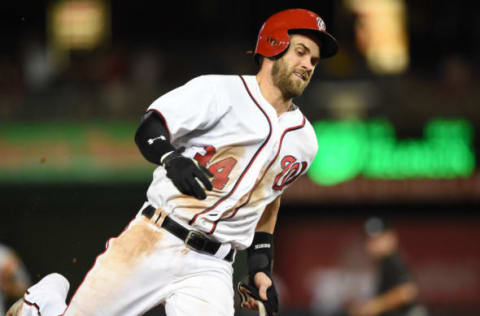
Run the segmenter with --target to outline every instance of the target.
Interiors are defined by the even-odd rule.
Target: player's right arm
[[[411,281],[395,287],[383,294],[361,303],[353,304],[349,309],[350,316],[375,316],[395,310],[409,304],[413,304],[417,299],[419,290],[414,282]]]
[[[181,155],[182,149],[177,149],[171,144],[168,130],[163,120],[154,110],[147,112],[143,117],[140,125],[135,134],[135,141],[142,155],[149,161],[153,163],[162,165],[167,170],[167,175],[180,192],[184,194],[193,196],[199,199],[205,199],[206,195],[203,188],[197,180],[198,179],[206,189],[211,190],[213,186],[207,176],[213,176],[207,169],[200,165],[193,159]]]
[[[146,159],[151,162],[162,165],[167,170],[167,175],[179,191],[185,194],[193,196],[199,199],[206,199],[204,188],[211,191],[212,185],[208,177],[212,176],[209,171],[194,160],[181,154],[185,140],[195,136],[195,132],[206,131],[215,126],[229,109],[230,105],[220,100],[216,92],[217,76],[201,76],[193,79],[181,86],[157,98],[149,107],[135,135],[135,142]]]
[[[142,118],[141,123],[136,132],[135,137],[135,141],[140,151],[145,159],[155,164],[161,164],[161,158],[168,153],[176,150],[170,142],[168,131],[162,119],[155,111],[151,110],[144,114]]]

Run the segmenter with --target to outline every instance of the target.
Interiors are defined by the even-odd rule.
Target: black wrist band
[[[258,272],[263,272],[270,276],[272,272],[273,267],[274,247],[274,239],[273,235],[265,232],[256,232],[253,241],[251,245],[247,250],[247,259],[248,269],[250,277],[252,277]]]

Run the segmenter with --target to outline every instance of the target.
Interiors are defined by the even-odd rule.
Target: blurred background
[[[154,166],[144,160],[134,144],[133,135],[145,108],[159,96],[201,74],[254,74],[258,71],[251,55],[260,26],[273,12],[298,6],[321,14],[329,31],[339,40],[339,55],[320,63],[306,93],[296,101],[315,127],[320,149],[309,173],[288,189],[284,196],[277,229],[275,272],[282,301],[282,315],[345,315],[349,302],[372,297],[375,279],[374,266],[365,253],[362,236],[364,220],[371,215],[388,216],[398,231],[400,249],[419,288],[420,299],[432,315],[480,315],[480,218],[477,214],[480,200],[480,176],[478,167],[480,114],[480,20],[472,5],[462,1],[348,0],[306,2],[298,1],[230,1],[208,0],[162,3],[139,1],[75,0],[29,1],[19,0],[2,3],[0,10],[0,192],[1,200],[0,243],[17,256],[23,281],[35,282],[52,271],[64,273],[75,290],[110,236],[118,235],[144,202]],[[244,253],[237,255],[235,280],[245,274]],[[161,307],[148,315],[164,315]],[[0,276],[5,273],[0,256]],[[8,305],[13,298],[5,296],[4,300]],[[237,315],[254,315],[240,310]]]

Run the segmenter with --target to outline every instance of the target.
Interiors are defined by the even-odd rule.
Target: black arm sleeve
[[[148,111],[142,118],[141,124],[138,128],[135,135],[135,142],[145,159],[155,164],[160,164],[160,160],[163,155],[176,149],[171,145],[168,131],[161,117],[154,111]]]

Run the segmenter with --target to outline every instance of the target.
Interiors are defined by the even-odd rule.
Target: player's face
[[[378,259],[390,254],[396,249],[397,243],[397,239],[396,234],[390,231],[387,231],[377,236],[369,238],[366,244],[366,249],[369,254],[374,258]]]
[[[288,99],[300,96],[308,85],[313,74],[315,67],[319,61],[320,51],[318,44],[311,37],[301,34],[292,34],[291,39],[290,46],[285,54],[274,62],[271,74],[272,75],[274,84],[281,90],[285,98]]]

